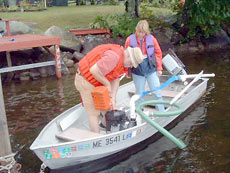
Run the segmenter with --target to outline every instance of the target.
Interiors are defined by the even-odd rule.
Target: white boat
[[[64,112],[47,124],[33,143],[30,148],[39,158],[43,163],[51,169],[57,169],[89,162],[106,157],[119,152],[137,144],[149,138],[158,132],[158,130],[152,126],[143,119],[139,118],[137,125],[123,130],[107,133],[105,131],[101,130],[100,134],[96,133],[90,132],[87,113],[81,103]],[[184,110],[186,110],[198,100],[205,93],[207,86],[208,78],[204,78],[200,76],[195,83],[192,78],[186,80],[192,85],[185,90],[188,85],[184,85],[184,82],[180,81],[173,82],[162,90],[163,100],[171,100],[182,93],[182,95],[177,98],[176,102],[183,106]],[[123,85],[119,88],[117,96],[117,107],[125,108],[126,115],[129,115],[130,100],[135,91],[134,82],[130,82]],[[154,117],[154,121],[162,127],[165,127],[182,115],[180,113],[179,115],[167,117]],[[146,114],[150,114],[155,111],[155,107],[149,106],[143,108]],[[162,76],[160,80],[162,84],[171,76]],[[169,107],[167,111],[175,110],[175,107]],[[149,100],[151,97],[146,95],[145,99]]]

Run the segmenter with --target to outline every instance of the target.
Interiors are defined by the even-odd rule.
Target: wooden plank
[[[40,67],[52,65],[55,65],[56,64],[55,61],[49,61],[45,62],[37,63],[32,64],[24,65],[9,67],[4,68],[0,68],[0,74],[2,73],[15,71],[28,69]]]
[[[81,35],[96,34],[104,34],[109,33],[107,29],[105,28],[103,29],[71,29],[68,31],[75,35]]]
[[[4,22],[13,21],[19,21],[23,19],[11,19],[3,20],[5,19],[1,20],[0,21],[0,22]]]
[[[3,94],[2,88],[1,75],[0,73],[0,140],[1,138],[0,143],[0,157],[6,156],[12,153],[11,148],[11,146],[9,136],[7,121],[5,110]]]
[[[8,36],[0,38],[0,52],[7,51],[13,51],[18,50],[31,48],[36,47],[49,46],[56,45],[60,45],[61,41],[61,38],[57,37],[49,36],[36,35],[30,34],[26,34],[22,35]]]
[[[7,51],[6,54],[8,67],[11,67],[12,65],[11,56],[9,51]]]
[[[7,61],[8,67],[12,67],[12,65],[11,56],[9,51],[7,51],[6,54]],[[13,78],[14,74],[12,73],[7,73],[7,79],[11,80]]]

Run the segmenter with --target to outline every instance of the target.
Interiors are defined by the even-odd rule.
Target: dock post
[[[12,67],[12,63],[11,56],[9,51],[6,51],[6,55],[8,67]],[[7,79],[12,80],[12,79],[14,75],[14,73],[13,72],[9,72],[8,74],[7,72]]]
[[[20,169],[17,165],[17,164],[14,158],[14,154],[12,152],[9,135],[7,121],[5,110],[4,100],[3,96],[3,92],[1,78],[1,72],[0,74],[0,140],[1,138],[0,143],[0,167],[1,169],[3,168],[3,172],[7,171],[13,173],[19,173],[19,169]],[[6,168],[5,170],[4,168],[5,166]],[[2,170],[0,170],[1,173]]]
[[[55,46],[55,53],[54,51],[55,56],[56,66],[56,75],[59,80],[61,77],[61,62],[60,49],[59,45],[55,45],[54,48]]]
[[[0,74],[0,140],[1,138],[0,143],[0,157],[8,155],[12,153],[10,141],[9,136],[7,121],[5,110],[3,94],[1,78],[1,72]]]
[[[11,56],[9,51],[6,51],[6,54],[8,67],[11,67],[12,65]]]
[[[6,24],[7,36],[11,36],[10,24],[10,20],[6,20],[5,23]]]

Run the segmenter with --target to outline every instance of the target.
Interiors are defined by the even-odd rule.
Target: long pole
[[[12,153],[10,141],[9,136],[7,121],[5,110],[4,100],[3,95],[2,85],[1,78],[1,72],[0,74],[0,140],[1,138],[0,143],[0,157],[6,156]]]
[[[203,74],[203,70],[197,75],[196,76],[184,89],[171,100],[170,105],[172,105],[174,103],[187,91],[193,84],[194,83],[199,80],[202,76]]]

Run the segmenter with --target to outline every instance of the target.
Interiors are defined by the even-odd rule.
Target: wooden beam
[[[109,30],[105,28],[103,29],[70,29],[69,32],[75,35],[81,35],[96,34],[108,34],[111,32],[107,31]]]
[[[55,57],[55,53],[52,52],[47,46],[43,46],[43,47],[49,54],[53,55],[54,59]]]
[[[8,67],[11,67],[12,65],[11,56],[9,51],[6,51],[6,54]]]
[[[9,136],[7,121],[5,110],[3,94],[1,78],[1,73],[0,75],[0,140],[1,138],[0,143],[0,157],[6,156],[12,153],[10,141]]]
[[[52,46],[58,44],[58,46],[61,42],[61,38],[57,37],[49,36],[36,35],[30,34],[23,34],[23,35],[5,36],[1,38],[0,39],[0,52],[7,51],[13,51],[18,50],[31,48],[35,47],[48,46]]]
[[[45,62],[37,63],[32,64],[24,65],[9,67],[4,68],[0,68],[0,74],[2,73],[16,71],[20,70],[24,70],[34,68],[46,66],[53,65],[57,64],[54,62],[56,61],[49,61]]]
[[[8,67],[12,67],[12,65],[11,56],[9,51],[6,51],[6,55]],[[14,73],[10,72],[11,73],[7,73],[7,79],[12,80],[12,79],[14,75]]]

